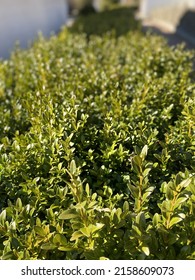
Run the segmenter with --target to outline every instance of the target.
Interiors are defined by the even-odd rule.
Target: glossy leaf
[[[66,210],[59,215],[59,219],[66,220],[73,219],[78,217],[78,212],[77,214],[76,210],[72,209],[67,209],[69,210]]]
[[[51,243],[46,243],[41,245],[41,249],[46,250],[53,250],[57,248],[57,246]]]
[[[176,224],[182,221],[182,218],[180,217],[173,217],[170,222],[169,225],[169,227],[171,227]]]

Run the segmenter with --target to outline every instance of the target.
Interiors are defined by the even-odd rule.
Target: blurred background
[[[144,30],[150,29],[168,38],[172,44],[174,44],[184,40],[192,49],[195,44],[195,0],[54,0],[0,0],[0,16],[1,20],[0,27],[0,57],[4,58],[8,58],[16,43],[16,41],[19,42],[21,47],[27,47],[36,37],[40,31],[45,36],[49,36],[52,32],[57,33],[63,25],[71,25],[76,18],[82,16],[86,16],[92,13],[99,13],[121,7],[133,7],[135,10],[135,18],[140,21]],[[101,16],[97,19],[101,22]],[[116,23],[118,19],[116,15]],[[176,37],[172,37],[174,33]]]

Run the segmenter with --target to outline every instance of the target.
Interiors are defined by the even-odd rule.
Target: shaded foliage
[[[82,15],[78,17],[78,18],[70,29],[71,32],[77,33],[84,32],[88,37],[92,35],[97,35],[101,36],[108,32],[112,32],[114,33],[116,37],[123,35],[127,33],[131,30],[137,30],[141,29],[141,26],[139,22],[134,20],[134,14],[136,10],[136,8],[126,8],[120,7],[122,8],[117,8],[100,12],[95,15],[95,17],[92,13],[82,16]]]

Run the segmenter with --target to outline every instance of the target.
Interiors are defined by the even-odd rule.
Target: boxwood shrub
[[[141,21],[135,20],[134,15],[137,9],[136,7],[121,7],[117,5],[115,7],[111,8],[98,13],[94,17],[94,13],[89,13],[85,15],[80,15],[70,28],[70,31],[77,33],[84,32],[88,37],[91,35],[97,35],[101,36],[101,35],[111,31],[115,34],[116,37],[129,32],[129,30],[137,30],[135,31],[141,30]]]
[[[129,259],[163,260],[170,259],[195,259],[195,108],[194,104],[195,86],[191,77],[192,69],[193,53],[184,50],[183,46],[171,47],[160,37],[133,31],[117,36],[115,32],[106,33],[102,32],[100,36],[94,34],[78,33],[65,28],[57,35],[47,40],[41,37],[26,51],[16,49],[11,58],[0,62],[0,259],[34,260],[39,259],[62,259],[66,260],[79,259]]]

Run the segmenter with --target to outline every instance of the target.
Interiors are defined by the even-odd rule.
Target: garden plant
[[[71,260],[90,259],[133,260],[141,259],[152,260],[183,259],[195,260],[195,87],[192,66],[194,54],[185,50],[183,46],[169,47],[163,38],[149,34],[141,34],[139,22],[135,22],[126,10],[107,11],[107,16],[97,28],[97,19],[101,14],[88,15],[89,32],[76,22],[71,28],[64,27],[60,33],[47,39],[40,36],[28,50],[15,49],[9,60],[1,60],[0,65],[0,258],[17,260],[56,259]],[[123,13],[127,16],[117,18],[123,22],[128,19],[130,24],[127,31],[122,23],[115,24],[113,13]],[[84,22],[86,18],[77,19]]]

